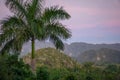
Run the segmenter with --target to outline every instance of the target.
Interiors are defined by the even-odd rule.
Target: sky
[[[70,29],[72,33],[72,37],[68,40],[67,41],[68,43],[77,42],[97,43],[120,43],[120,0],[46,0],[46,6],[50,6],[57,5],[62,6],[71,16],[72,17],[68,20],[62,21],[63,24],[67,26],[66,27]],[[6,0],[0,0],[0,20],[6,17],[11,14],[7,8],[5,7],[4,2]]]

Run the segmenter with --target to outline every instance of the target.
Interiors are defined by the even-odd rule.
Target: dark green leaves
[[[55,23],[52,23],[47,25],[46,28],[47,33],[48,31],[48,35],[54,34],[55,35],[63,39],[67,39],[71,37],[71,33],[68,29],[64,27],[65,26],[58,22]]]
[[[6,0],[6,4],[5,2],[6,6],[10,9],[10,11],[14,13],[14,15],[21,17],[26,17],[27,14],[26,13],[24,2],[24,0]]]
[[[45,9],[43,14],[42,19],[46,22],[54,22],[55,21],[69,19],[70,17],[70,16],[62,7],[54,6],[53,7],[47,8]]]

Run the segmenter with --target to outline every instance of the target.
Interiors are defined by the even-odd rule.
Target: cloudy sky
[[[80,42],[97,43],[120,43],[120,0],[46,0],[46,2],[47,6],[56,5],[63,6],[66,11],[71,15],[71,19],[64,21],[63,20],[63,24],[67,25],[68,28],[71,29],[72,33],[72,38],[67,41],[70,42]],[[5,6],[3,1],[5,0],[0,0],[0,19],[2,19],[10,14],[9,10],[5,7]]]

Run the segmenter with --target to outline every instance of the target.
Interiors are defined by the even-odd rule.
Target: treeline
[[[112,65],[100,66],[96,66],[92,63],[88,62],[83,64],[80,65],[82,66],[77,66],[73,68],[51,68],[46,66],[38,67],[36,70],[36,72],[32,72],[32,71],[29,65],[25,64],[22,59],[18,58],[18,56],[16,55],[3,55],[5,56],[0,56],[0,80],[120,80],[120,66],[118,65]]]

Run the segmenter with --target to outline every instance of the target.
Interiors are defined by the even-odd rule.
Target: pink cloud
[[[104,21],[103,24],[108,27],[120,27],[120,20],[111,20],[107,21]]]
[[[94,8],[90,8],[77,6],[71,6],[69,5],[64,8],[71,14],[75,14],[86,13],[89,15],[95,15],[101,12],[100,11],[100,10]]]
[[[119,15],[120,13],[120,11],[113,9],[104,9],[98,8],[92,7],[94,8],[90,7],[91,8],[87,7],[75,6],[71,6],[69,5],[64,8],[68,11],[68,12],[76,14],[83,13],[87,13],[89,15],[95,15],[93,16],[102,15]]]

